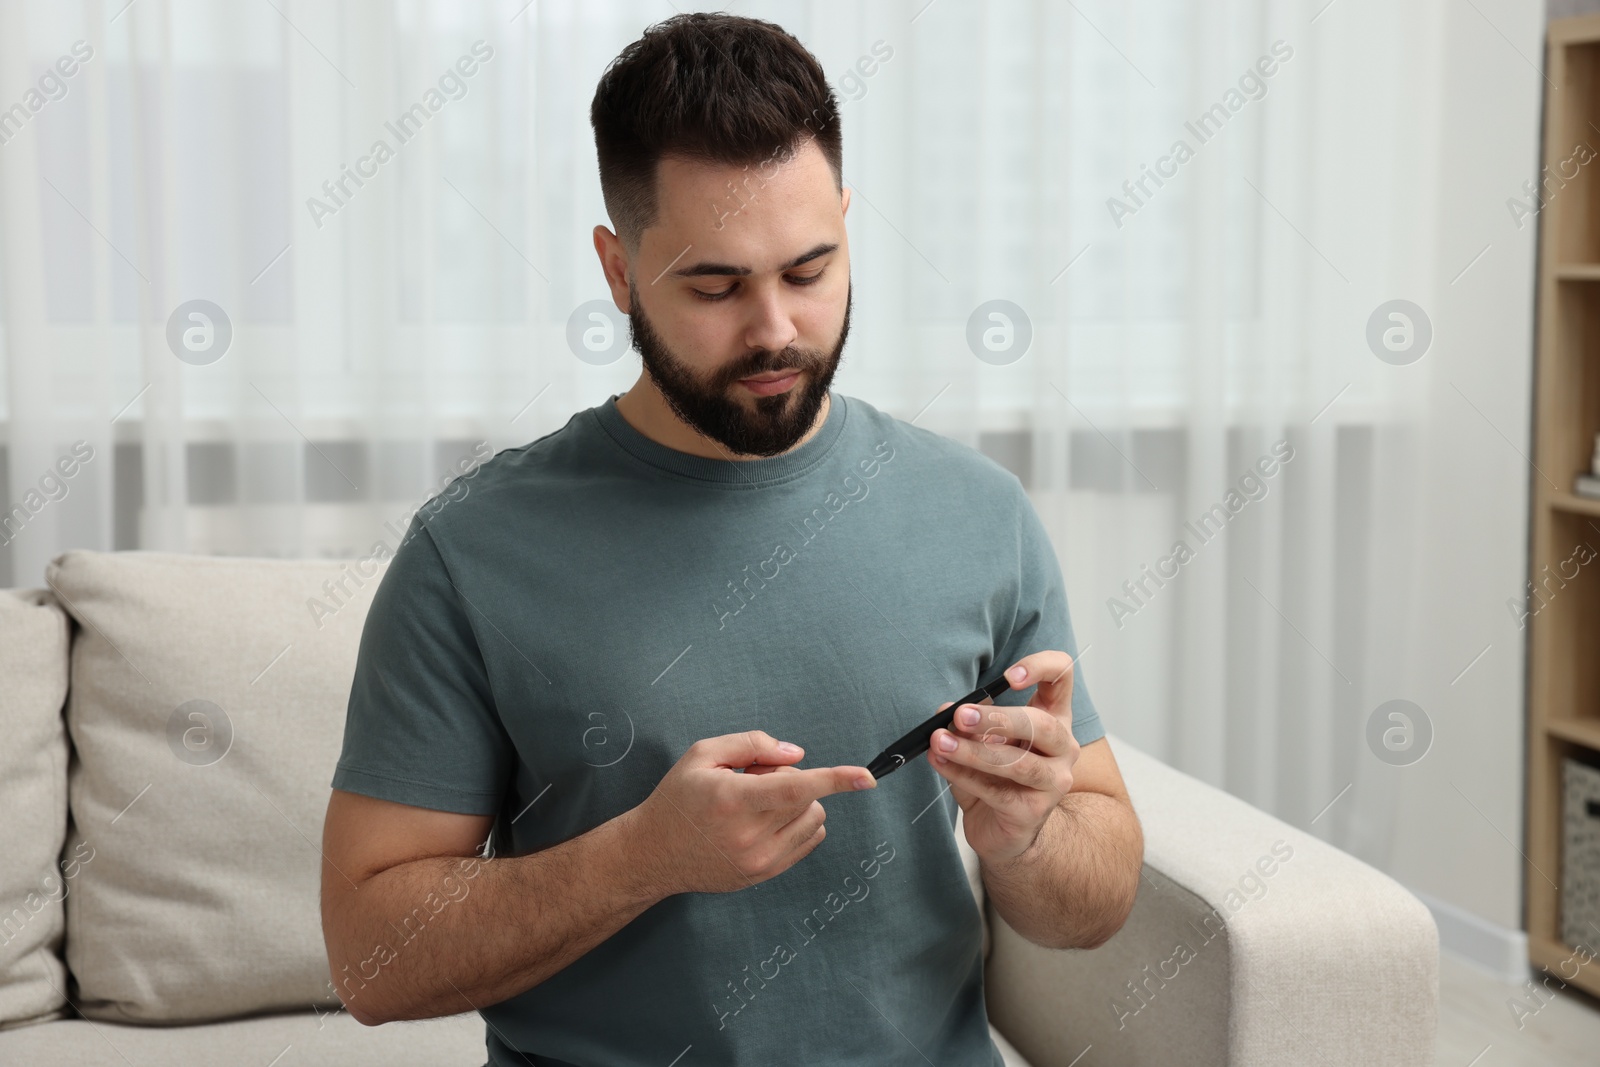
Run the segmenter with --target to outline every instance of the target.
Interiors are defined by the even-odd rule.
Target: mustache
[[[765,373],[787,371],[814,372],[822,368],[826,361],[825,354],[818,350],[801,350],[790,347],[778,352],[764,351],[753,355],[744,363],[727,373],[725,384],[730,385],[744,378]]]

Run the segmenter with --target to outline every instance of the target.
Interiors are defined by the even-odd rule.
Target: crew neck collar
[[[637,459],[665,473],[698,482],[736,489],[767,486],[800,476],[825,458],[844,431],[848,409],[845,397],[830,388],[828,414],[823,424],[811,438],[796,448],[776,456],[745,460],[732,460],[699,456],[668,447],[646,436],[631,425],[616,407],[616,401],[621,394],[614,394],[601,404],[590,409],[602,430],[622,449]]]

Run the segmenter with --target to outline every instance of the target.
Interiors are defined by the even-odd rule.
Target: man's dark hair
[[[636,253],[643,231],[657,221],[656,168],[663,155],[711,163],[770,167],[790,158],[809,139],[814,138],[833,171],[836,188],[842,192],[842,140],[836,98],[818,61],[799,41],[773,22],[718,13],[691,12],[675,16],[654,25],[615,58],[600,79],[590,108],[605,206],[628,251]],[[763,185],[770,171],[756,179]]]

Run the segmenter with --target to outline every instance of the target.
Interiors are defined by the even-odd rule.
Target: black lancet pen
[[[981,686],[931,717],[891,744],[868,764],[867,768],[875,779],[880,779],[929,749],[932,735],[937,729],[950,727],[955,711],[967,704],[980,703],[985,698],[995,698],[1009,690],[1009,683],[1003,674],[1000,679],[986,686]]]

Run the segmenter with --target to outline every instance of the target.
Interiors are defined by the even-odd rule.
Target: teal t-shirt
[[[782,456],[742,461],[699,458],[642,436],[617,412],[614,396],[532,443],[500,452],[416,513],[375,594],[362,635],[334,788],[431,809],[495,816],[494,853],[515,856],[558,845],[640,804],[695,740],[755,728],[805,748],[800,766],[860,765],[932,713],[1036,650],[1076,652],[1058,560],[1018,478],[976,450],[833,391],[826,422],[809,441]],[[986,1027],[980,918],[955,845],[955,799],[923,756],[881,780],[875,790],[825,797],[827,838],[788,871],[746,890],[668,896],[546,982],[483,1009],[490,1064],[656,1067],[666,1064],[1002,1064]],[[1104,735],[1080,672],[1075,674],[1072,731],[1082,745]],[[1002,694],[999,704],[1025,704],[1033,688]]]

